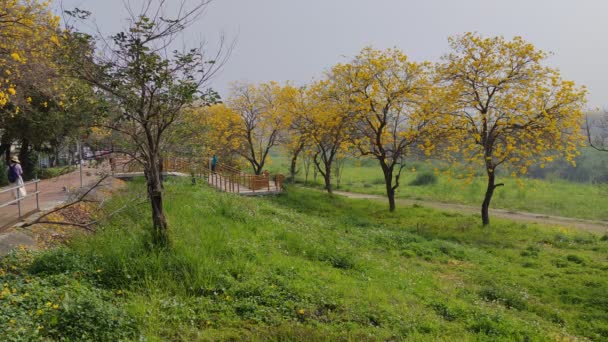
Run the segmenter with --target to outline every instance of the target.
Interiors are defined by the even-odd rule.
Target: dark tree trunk
[[[57,145],[54,149],[54,153],[53,151],[54,157],[54,161],[51,167],[60,166],[60,145]]]
[[[293,185],[295,182],[296,167],[297,165],[298,152],[297,152],[295,153],[294,153],[291,159],[290,170],[290,180]]]
[[[329,194],[333,193],[333,191],[331,183],[331,165],[326,165],[325,168],[325,173],[322,175],[324,176],[325,188]]]
[[[164,178],[163,174],[164,170],[163,158],[159,156],[158,167],[160,177],[161,185],[161,189],[165,190],[164,189]]]
[[[250,161],[250,163],[252,167],[253,171],[255,175],[261,175],[262,171],[262,165],[259,164],[259,163],[252,161]]]
[[[390,212],[394,212],[396,210],[395,197],[395,192],[393,188],[387,186],[387,195],[389,202],[389,210]]]
[[[163,206],[161,174],[160,165],[160,157],[153,155],[147,166],[150,168],[146,171],[148,194],[150,200],[152,212],[153,228],[152,234],[153,244],[158,247],[165,248],[170,246],[170,242],[167,224]]]
[[[8,135],[3,135],[0,145],[0,155],[4,154],[5,158],[5,164],[8,165],[10,164],[10,157],[11,159],[10,152],[12,143],[8,137],[6,136]]]
[[[481,210],[482,220],[482,224],[485,226],[489,225],[490,221],[489,216],[489,207],[494,191],[498,186],[502,186],[504,184],[495,184],[495,175],[493,171],[488,171],[488,182],[486,191]]]
[[[297,169],[297,160],[301,151],[302,151],[304,147],[304,143],[300,143],[297,148],[294,152],[291,159],[290,169],[290,173],[291,183],[295,185],[295,177]]]
[[[396,209],[395,198],[395,190],[393,186],[393,167],[390,167],[384,163],[381,159],[380,162],[383,172],[384,176],[387,195],[389,202],[389,211],[393,213]]]
[[[21,166],[23,170],[23,180],[29,180],[33,178],[36,161],[35,158],[31,159],[30,147],[30,143],[28,139],[23,139],[21,143],[20,151],[18,157],[20,161]]]

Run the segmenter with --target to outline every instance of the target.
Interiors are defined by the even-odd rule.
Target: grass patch
[[[268,198],[242,198],[176,180],[167,181],[165,202],[174,248],[159,252],[149,247],[148,220],[150,215],[147,206],[133,206],[111,219],[96,235],[73,239],[69,246],[35,254],[20,252],[0,261],[0,274],[6,289],[0,302],[0,339],[179,340],[447,340],[530,340],[586,338],[600,340],[608,338],[608,263],[606,257],[608,242],[597,235],[514,223],[498,220],[490,227],[480,227],[477,216],[447,215],[426,208],[408,207],[389,214],[381,202],[355,200],[294,188],[279,196]],[[108,211],[122,206],[127,196],[116,196],[108,205]],[[143,193],[143,185],[136,181],[126,191]]]
[[[70,166],[55,167],[51,168],[44,168],[38,169],[38,178],[41,179],[48,179],[58,177],[76,170],[77,167],[72,165],[68,165]]]
[[[492,200],[491,207],[568,217],[601,220],[608,220],[608,201],[605,200],[607,191],[606,186],[590,183],[572,182],[556,178],[539,179],[515,178],[500,174],[496,181],[506,185],[497,189]],[[462,179],[448,176],[442,173],[435,175],[433,164],[425,162],[412,162],[403,170],[400,180],[401,185],[396,191],[396,198],[436,201],[481,206],[487,185],[487,180],[484,174],[477,175],[470,183]],[[369,159],[351,159],[346,162],[342,174],[342,190],[368,194],[385,195],[386,191],[381,170],[376,161]],[[289,168],[289,160],[282,155],[278,154],[274,156],[269,168],[272,172],[286,173]],[[322,178],[314,180],[311,174],[308,180],[307,186],[322,188]],[[304,176],[301,171],[296,177],[297,183],[304,184]],[[431,175],[435,176],[437,181],[432,181]],[[604,158],[603,153],[597,158]]]

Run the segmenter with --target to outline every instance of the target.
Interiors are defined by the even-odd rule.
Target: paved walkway
[[[52,179],[43,180],[38,184],[38,188],[41,193],[39,198],[41,210],[48,210],[68,200],[71,193],[80,187],[80,171],[78,170]],[[0,232],[4,231],[11,225],[19,221],[17,205],[10,205],[0,209]],[[98,169],[88,168],[83,168],[83,183],[85,186],[99,180]],[[21,202],[21,206],[22,216],[36,211],[36,196],[31,196]],[[0,203],[5,203],[13,199],[13,194],[10,192],[0,194]],[[34,184],[31,184],[26,187],[28,194],[34,193]]]

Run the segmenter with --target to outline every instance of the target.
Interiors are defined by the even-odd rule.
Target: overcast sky
[[[203,37],[212,44],[223,31],[229,39],[237,39],[236,46],[222,73],[216,77],[211,85],[225,97],[231,81],[261,82],[275,80],[280,82],[290,80],[301,85],[319,76],[336,62],[344,62],[368,45],[378,48],[398,47],[412,59],[438,61],[440,56],[448,51],[447,37],[474,30],[486,36],[502,35],[509,39],[518,34],[539,48],[554,54],[548,61],[549,65],[560,69],[563,77],[587,86],[589,91],[589,107],[608,107],[608,0],[395,0],[216,0],[210,4],[204,17],[186,33],[185,40],[195,43]],[[64,8],[78,7],[92,11],[98,25],[107,33],[115,32],[125,17],[123,0],[62,0]]]

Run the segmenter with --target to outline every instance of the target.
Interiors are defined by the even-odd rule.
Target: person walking
[[[211,162],[211,168],[212,172],[216,173],[217,162],[218,164],[218,159],[217,155],[214,154]]]
[[[15,189],[13,191],[14,199],[23,198],[27,195],[22,176],[23,172],[20,162],[17,156],[13,156],[11,159],[8,171],[8,179],[12,186],[19,187]]]

